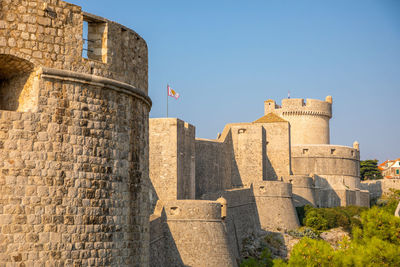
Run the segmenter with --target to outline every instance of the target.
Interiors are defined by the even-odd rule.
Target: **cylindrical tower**
[[[330,144],[330,138],[329,121],[332,116],[332,97],[328,96],[325,101],[311,99],[307,99],[305,104],[304,99],[282,99],[282,106],[277,105],[274,100],[269,100],[265,101],[265,115],[269,113],[275,113],[290,123],[291,143],[292,145],[305,144]]]
[[[0,266],[147,266],[149,261],[149,229],[148,115],[152,102],[147,95],[147,45],[139,35],[123,26],[102,18],[82,12],[80,7],[61,1],[0,1],[0,100],[0,201],[1,205],[0,226]],[[87,27],[88,36],[83,36],[83,24]],[[84,39],[88,39],[88,45],[83,44]]]

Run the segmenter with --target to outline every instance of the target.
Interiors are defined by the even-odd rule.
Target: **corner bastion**
[[[0,250],[0,266],[108,266],[149,265],[149,222],[150,208],[148,196],[149,192],[148,153],[148,116],[151,106],[151,101],[147,94],[148,88],[147,44],[136,32],[109,20],[83,12],[80,7],[60,0],[13,1],[0,1],[0,177],[1,191],[0,240],[4,240]],[[87,25],[87,36],[84,36],[83,25]]]

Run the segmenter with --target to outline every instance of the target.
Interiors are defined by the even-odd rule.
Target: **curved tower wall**
[[[308,205],[316,206],[316,195],[314,181],[311,177],[299,175],[291,175],[289,176],[283,176],[283,180],[288,183],[291,183],[292,185],[293,203],[295,207],[298,207]]]
[[[0,94],[6,95],[11,104],[0,103],[0,174],[2,213],[0,217],[0,240],[7,240],[0,251],[0,265],[99,266],[148,265],[149,215],[148,132],[148,118],[151,102],[147,95],[147,47],[145,41],[133,31],[105,19],[81,12],[80,7],[61,1],[24,1],[0,1],[0,59],[7,59],[7,64],[0,64]],[[84,18],[100,28],[90,29],[98,32],[104,49],[93,48],[93,53],[101,55],[98,60],[82,58],[82,26]]]
[[[205,262],[209,266],[238,266],[231,250],[225,224],[221,221],[221,204],[215,201],[199,200],[176,200],[174,201],[166,201],[164,206],[169,234],[169,236],[166,240],[166,255],[176,256],[167,258],[165,264],[167,266],[174,266],[180,262],[185,266],[204,266]]]
[[[330,144],[330,134],[329,121],[332,116],[332,102],[330,97],[327,97],[327,101],[323,101],[314,99],[307,99],[305,103],[303,99],[283,99],[281,106],[276,105],[275,101],[271,100],[265,101],[265,115],[272,112],[290,122],[291,143],[292,145],[301,144]]]
[[[286,183],[279,181],[261,181],[253,183],[253,190],[260,222],[261,228],[267,230],[280,230],[285,229],[289,230],[299,228],[299,223],[296,211],[292,198],[292,186],[290,183]]]

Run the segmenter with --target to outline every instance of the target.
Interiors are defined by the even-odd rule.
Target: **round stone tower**
[[[330,138],[329,121],[332,116],[332,96],[327,96],[325,101],[313,99],[307,99],[305,103],[303,99],[283,99],[281,107],[272,100],[268,100],[264,102],[265,108],[265,115],[269,113],[275,113],[290,123],[291,143],[292,145],[307,144],[330,144]]]
[[[0,204],[0,266],[147,266],[149,261],[149,221],[148,119],[151,103],[147,93],[148,84],[147,45],[137,33],[123,26],[103,18],[82,12],[80,7],[58,0],[48,0],[14,1],[0,1]]]

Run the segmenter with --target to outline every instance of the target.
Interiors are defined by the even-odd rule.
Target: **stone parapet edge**
[[[332,118],[332,114],[327,112],[320,111],[308,110],[283,110],[282,108],[282,114],[283,116],[292,115],[308,115],[321,116],[325,116],[331,118]]]
[[[142,100],[146,104],[147,104],[150,110],[152,106],[152,102],[149,96],[139,89],[129,84],[95,75],[88,74],[65,70],[43,67],[41,67],[38,72],[39,75],[44,78],[70,81],[82,83],[99,86],[107,88],[123,93],[130,95]]]

